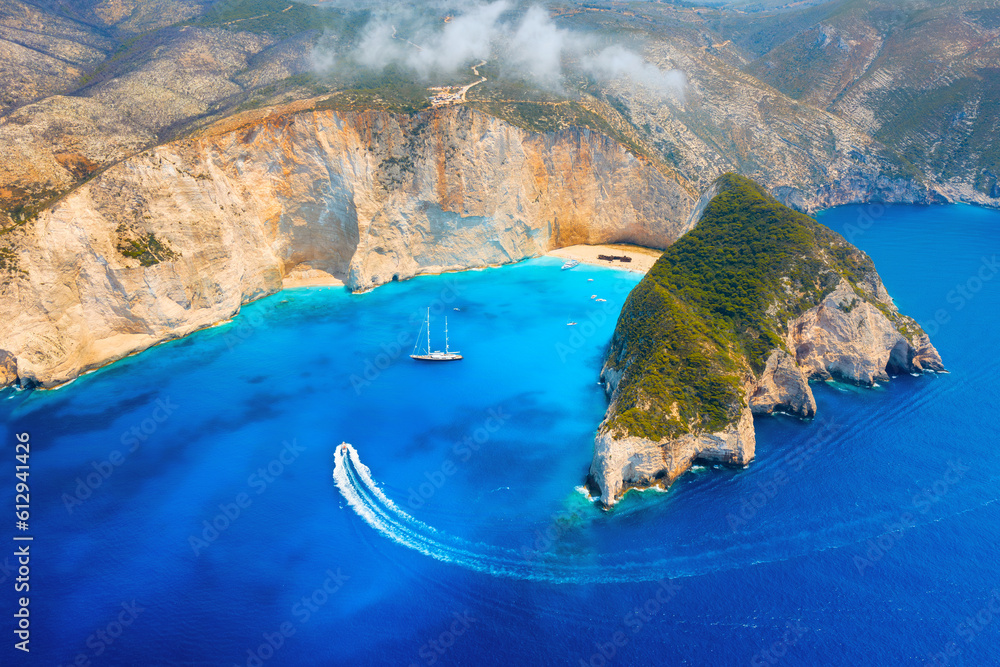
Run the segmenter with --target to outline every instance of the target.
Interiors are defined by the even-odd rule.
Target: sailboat
[[[460,360],[464,357],[459,353],[449,351],[448,342],[448,338],[447,317],[445,317],[445,349],[443,352],[439,350],[431,351],[429,320],[429,308],[428,308],[425,322],[420,331],[427,330],[426,347],[423,354],[418,352],[418,346],[422,339],[419,332],[415,343],[413,352],[410,356],[412,359],[424,361],[447,361]]]

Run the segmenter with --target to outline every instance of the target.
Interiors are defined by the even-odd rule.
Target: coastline
[[[576,259],[584,263],[644,274],[648,272],[663,251],[630,244],[603,244],[599,245],[577,245],[553,250],[541,255],[566,259]],[[32,386],[33,390],[54,390],[66,386],[82,376],[97,371],[128,357],[134,356],[165,343],[184,338],[198,331],[215,328],[230,323],[239,313],[239,309],[228,317],[212,323],[197,327],[178,335],[166,336],[147,345],[109,356],[103,363],[85,366],[73,377],[50,384],[42,383]],[[317,287],[344,287],[346,282],[324,271],[314,269],[294,270],[282,278],[281,288],[271,293],[262,294],[242,305],[246,305],[267,297],[276,295],[287,289]],[[413,277],[499,268],[510,264],[500,264],[478,267],[450,268],[418,274]],[[611,262],[596,259],[598,254],[627,255],[633,258],[632,263]]]
[[[574,259],[583,263],[613,268],[637,273],[646,274],[653,266],[663,251],[635,245],[623,244],[575,245],[551,250],[544,255],[566,259]],[[633,259],[630,263],[602,260],[598,259],[598,255],[627,255]]]
[[[324,271],[316,269],[299,269],[291,272],[282,278],[282,289],[302,287],[342,287],[345,285],[344,281]]]

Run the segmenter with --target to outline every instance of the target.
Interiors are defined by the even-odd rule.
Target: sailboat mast
[[[445,352],[447,355],[448,351],[448,334],[447,315],[445,318],[445,327],[446,347]]]
[[[426,316],[427,338],[427,354],[430,354],[431,351],[430,342],[429,315],[429,308],[428,306]]]

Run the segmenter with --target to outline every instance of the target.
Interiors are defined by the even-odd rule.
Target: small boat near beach
[[[571,269],[579,264],[579,260],[574,259],[570,259],[565,262],[562,266],[562,270],[566,270]]]

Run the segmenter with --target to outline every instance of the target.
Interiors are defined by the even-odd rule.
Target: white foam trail
[[[824,545],[805,545],[797,538],[791,540],[793,548],[761,559],[760,554],[771,552],[778,544],[772,541],[761,544],[741,541],[719,550],[702,551],[694,555],[679,555],[643,562],[619,561],[625,554],[608,554],[609,564],[589,555],[578,560],[551,553],[539,553],[526,546],[519,550],[472,542],[448,535],[408,515],[383,493],[372,477],[369,469],[361,463],[354,447],[346,443],[336,447],[333,477],[341,493],[360,518],[382,535],[398,544],[440,561],[499,577],[555,583],[572,583],[577,584],[642,582],[701,575],[709,572],[741,568],[783,561],[808,554],[860,544],[869,535]],[[983,505],[1000,502],[994,499]]]
[[[527,557],[534,552],[527,549],[524,554],[514,550],[464,540],[441,532],[408,515],[383,493],[372,477],[369,469],[361,462],[354,447],[346,443],[336,447],[333,477],[339,490],[357,515],[378,532],[396,543],[438,560],[500,577],[558,583],[602,583],[656,581],[669,576],[664,568],[665,562],[605,565],[597,563],[558,562],[551,554],[542,554],[536,562]]]
[[[536,578],[532,573],[524,570],[524,564],[502,553],[488,553],[496,550],[484,545],[473,545],[440,533],[434,528],[408,515],[383,493],[372,478],[370,471],[359,459],[355,448],[350,445],[342,445],[337,448],[335,455],[334,479],[343,496],[358,515],[375,530],[397,543],[441,561],[500,576],[519,578]]]

